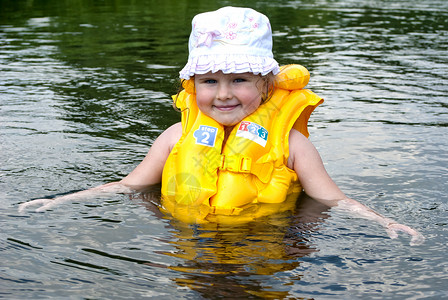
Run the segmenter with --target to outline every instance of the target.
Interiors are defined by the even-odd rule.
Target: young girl
[[[106,193],[131,193],[162,182],[162,209],[180,220],[193,223],[245,221],[293,208],[298,191],[304,190],[310,197],[328,206],[341,208],[360,216],[376,221],[385,227],[390,237],[395,238],[399,230],[412,235],[412,243],[417,244],[423,241],[423,237],[415,230],[385,217],[356,201],[346,197],[328,175],[317,151],[308,139],[307,122],[310,114],[323,100],[304,87],[308,82],[309,74],[305,68],[293,65],[280,68],[272,53],[272,36],[268,17],[248,8],[225,7],[218,10],[197,15],[192,22],[192,30],[189,41],[189,56],[187,64],[180,72],[184,90],[173,97],[175,105],[182,111],[182,122],[173,125],[158,137],[141,163],[127,176],[120,181],[52,199],[38,199],[19,205],[20,212],[32,205],[42,205],[35,211],[43,211],[62,202],[81,198],[94,197]]]

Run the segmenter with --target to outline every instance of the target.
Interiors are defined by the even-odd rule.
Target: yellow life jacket
[[[297,195],[301,190],[296,172],[286,166],[289,154],[289,132],[293,127],[308,137],[307,123],[311,113],[323,100],[311,91],[304,88],[309,80],[309,72],[300,65],[282,66],[280,73],[276,77],[273,95],[268,101],[234,127],[224,145],[224,127],[213,119],[203,114],[197,107],[192,80],[178,95],[172,97],[182,113],[182,136],[169,155],[164,168],[162,178],[162,208],[176,218],[188,223],[221,222],[244,222],[273,213],[293,209]],[[286,196],[295,192],[295,196],[289,203]],[[228,216],[240,216],[236,218]]]

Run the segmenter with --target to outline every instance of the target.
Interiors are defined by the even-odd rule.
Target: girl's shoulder
[[[288,168],[295,170],[297,167],[297,163],[302,160],[311,159],[316,159],[317,149],[313,145],[310,140],[301,133],[295,129],[291,129],[289,136],[289,154],[287,164]]]
[[[172,125],[168,128],[160,135],[158,139],[162,140],[164,144],[168,146],[170,150],[174,147],[174,145],[178,142],[182,135],[182,126],[181,122],[179,122]]]

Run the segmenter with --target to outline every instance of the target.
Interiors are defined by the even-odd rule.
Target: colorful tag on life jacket
[[[200,125],[199,129],[196,130],[193,135],[196,139],[196,144],[204,145],[205,146],[214,147],[215,145],[216,138],[218,129],[214,127],[205,125]]]
[[[236,136],[246,138],[253,141],[262,146],[265,147],[267,142],[268,136],[268,131],[262,126],[253,122],[246,121],[242,121],[240,124],[236,134]]]

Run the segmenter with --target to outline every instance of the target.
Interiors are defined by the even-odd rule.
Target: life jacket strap
[[[221,164],[219,168],[221,170],[226,170],[239,173],[250,173],[252,164],[252,158],[247,156],[239,155],[221,155]]]
[[[271,177],[272,172],[274,168],[274,164],[271,162],[262,163],[262,164],[253,162],[251,157],[242,155],[221,155],[221,163],[219,169],[233,172],[238,173],[250,173],[255,175],[264,183],[268,182]]]

